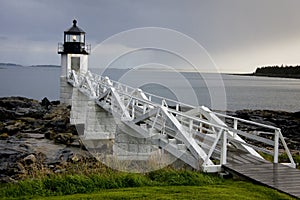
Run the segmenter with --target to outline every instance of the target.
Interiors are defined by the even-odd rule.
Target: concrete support
[[[85,125],[84,138],[87,139],[102,139],[100,140],[109,139],[114,139],[115,137],[116,132],[117,128],[117,125],[112,114],[108,112],[96,104],[94,100],[90,100],[87,102],[86,115]]]
[[[70,123],[75,125],[78,124],[85,124],[86,120],[86,112],[89,100],[89,97],[88,97],[79,91],[79,89],[74,87],[72,93],[72,104],[70,116]]]
[[[61,76],[60,79],[60,102],[61,104],[72,105],[72,99],[73,87],[67,83],[67,77],[63,76]]]
[[[114,146],[114,155],[119,158],[117,159],[124,160],[148,160],[152,154],[153,154],[160,149],[156,146],[156,145],[151,142],[153,142],[151,138],[146,138],[138,137],[138,134],[136,135],[133,134],[134,130],[133,130],[129,128],[125,128],[125,126],[121,126],[123,127],[117,131],[116,134]],[[127,134],[129,130],[130,131],[129,133],[133,133],[131,134]]]

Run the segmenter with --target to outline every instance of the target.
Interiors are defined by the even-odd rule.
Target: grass
[[[257,199],[273,200],[280,199],[294,199],[288,196],[261,186],[254,186],[253,184],[237,181],[239,182],[233,182],[230,184],[213,185],[203,186],[154,186],[142,187],[128,188],[110,189],[100,190],[100,191],[87,194],[77,194],[61,196],[52,196],[48,197],[36,196],[18,197],[18,199],[36,199],[55,200],[64,199],[62,200],[81,199],[139,199],[206,199],[231,199],[250,199],[248,200]],[[12,198],[3,198],[6,199],[14,199]]]
[[[15,184],[5,184],[0,186],[0,199],[221,199],[292,199],[291,197],[268,188],[241,181],[225,180],[213,175],[185,170],[175,170],[168,168],[144,174],[137,174],[117,172],[108,170],[101,174],[78,175],[74,174],[56,175],[51,175],[38,179],[29,179],[21,181]]]
[[[209,199],[207,200],[215,199],[219,200],[220,199],[228,200],[237,199],[247,199],[245,200],[260,199],[270,200],[277,199],[293,199],[285,195],[272,191],[271,192],[262,187],[253,187],[253,185],[242,182],[236,182],[235,184],[229,185],[205,186],[172,186],[156,187],[158,186],[150,187],[128,188],[105,190],[97,193],[87,194],[82,194],[70,195],[62,197],[58,197],[40,198],[42,199],[53,200],[64,199],[62,200],[81,199],[123,199],[159,199],[163,200],[184,199],[190,200],[191,199]]]

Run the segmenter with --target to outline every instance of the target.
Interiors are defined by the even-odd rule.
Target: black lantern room
[[[77,21],[75,20],[73,20],[73,26],[64,32],[64,44],[59,44],[58,53],[61,54],[89,54],[90,50],[90,45],[86,45],[85,42],[85,33],[82,29],[77,26]]]

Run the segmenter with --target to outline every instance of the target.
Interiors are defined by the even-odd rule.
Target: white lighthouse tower
[[[77,26],[77,21],[73,19],[73,26],[65,31],[64,32],[64,43],[59,43],[58,48],[58,54],[61,54],[61,66],[60,89],[60,102],[64,104],[71,105],[72,101],[72,92],[73,88],[67,82],[67,78],[72,70],[84,74],[88,71],[88,56],[90,52],[90,45],[85,45],[85,33],[82,29]]]

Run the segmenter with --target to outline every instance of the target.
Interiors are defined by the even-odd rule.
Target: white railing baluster
[[[221,154],[220,161],[221,165],[225,165],[227,162],[227,131],[223,131],[222,136],[223,134],[222,141]]]
[[[207,155],[206,159],[205,159],[203,164],[204,166],[207,165],[207,164],[210,159],[210,158],[212,155],[215,149],[217,144],[220,139],[220,138],[222,135],[223,129],[220,129],[219,133],[218,133],[216,138],[215,139],[215,140],[210,149]]]
[[[191,118],[189,121],[189,128],[190,134],[193,128],[193,120]]]
[[[274,161],[272,162],[277,163],[278,163],[279,146],[279,131],[277,130],[275,130],[274,137],[274,143],[275,141],[274,146]]]
[[[234,119],[234,124],[233,128],[237,130],[238,128],[238,120],[236,119]]]
[[[135,115],[135,99],[133,99],[132,102],[132,119],[134,119]]]
[[[282,134],[280,130],[279,131],[279,136],[283,146],[284,146],[284,148],[287,154],[290,161],[290,163],[289,163],[291,167],[296,168],[296,164],[294,160],[293,159],[292,155],[286,143]]]
[[[234,129],[238,130],[238,120],[236,119],[233,120],[234,123],[233,127]],[[236,133],[235,131],[233,137],[235,138],[236,137]]]
[[[198,131],[201,133],[203,133],[202,127],[203,129],[203,124],[200,120],[199,127],[200,130]],[[202,119],[203,121],[203,117],[201,113],[199,117],[201,121]]]

